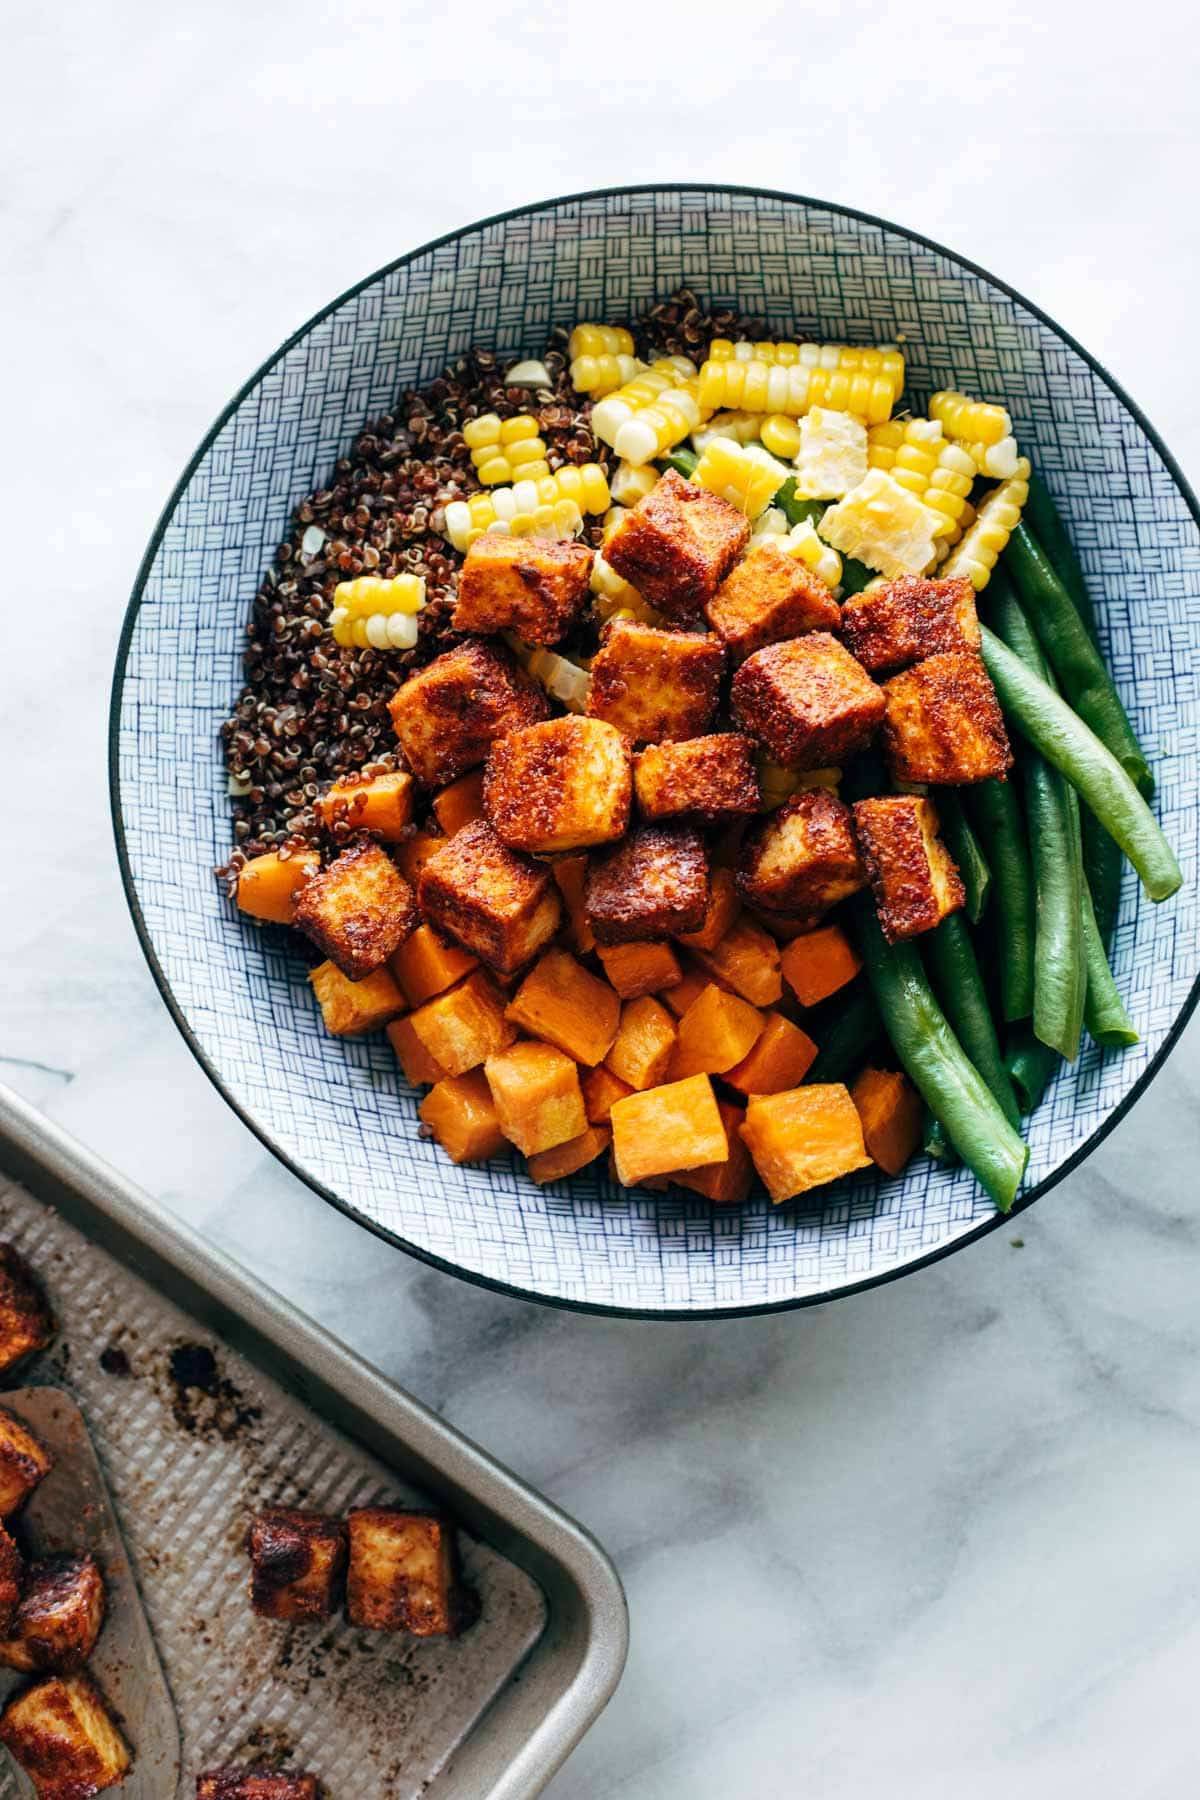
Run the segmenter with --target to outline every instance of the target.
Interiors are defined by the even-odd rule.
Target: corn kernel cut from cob
[[[715,437],[724,437],[745,445],[759,440],[762,415],[747,412],[725,411],[713,415],[697,430],[692,433],[692,443],[697,452],[702,452],[710,440]]]
[[[798,346],[799,351],[821,351],[822,357],[787,362],[733,357],[723,361],[710,356],[701,368],[697,395],[702,411],[726,408],[799,417],[816,405],[851,412],[873,424],[889,417],[903,385],[903,362],[898,353],[831,346]]]
[[[978,592],[986,586],[997,561],[1019,521],[1028,496],[1029,461],[1022,457],[1015,475],[988,493],[979,506],[975,521],[943,565],[945,577],[967,576]]]
[[[902,390],[904,381],[904,361],[902,352],[893,345],[871,347],[799,341],[733,341],[719,338],[712,341],[707,360],[718,362],[763,362],[771,365],[861,369],[881,373],[891,380],[898,394]]]
[[[642,367],[635,356],[633,338],[627,330],[598,324],[585,323],[576,326],[568,341],[571,381],[577,390],[599,398],[633,379]]]
[[[514,535],[540,534],[557,537],[573,536],[581,528],[583,513],[600,514],[607,511],[612,500],[606,475],[598,463],[579,466],[568,465],[536,481],[528,479],[471,496],[467,501],[452,502],[445,507],[444,533],[454,548],[464,553],[484,530],[506,531]]]
[[[867,427],[852,413],[814,407],[799,422],[800,447],[796,455],[796,494],[798,498],[839,498],[858,485],[867,473]]]
[[[959,518],[950,531],[937,539],[935,557],[924,573],[933,574],[945,562],[975,520],[977,515],[973,505],[967,501]]]
[[[530,646],[515,633],[504,632],[504,639],[528,673],[554,698],[570,711],[581,714],[586,710],[590,679],[587,670],[556,653],[543,648]]]
[[[840,585],[843,571],[841,558],[836,550],[822,541],[811,519],[807,519],[793,527],[777,540],[778,546],[784,553],[801,561],[836,593]]]
[[[889,577],[921,573],[934,557],[938,516],[896,481],[891,473],[871,468],[862,482],[822,515],[818,534],[842,553]]]
[[[978,401],[956,390],[941,390],[933,395],[929,407],[930,417],[941,424],[947,436],[970,443],[994,445],[1012,434],[1012,422],[1007,410],[999,405]]]
[[[502,421],[495,413],[482,415],[463,424],[463,438],[470,450],[477,477],[486,485],[508,484],[518,479],[539,479],[551,473],[546,458],[546,445],[540,436],[538,422],[531,414],[519,414]]]
[[[801,438],[799,422],[788,414],[778,413],[766,416],[762,421],[760,435],[763,446],[774,455],[790,460],[795,458],[800,448]]]
[[[971,458],[979,474],[996,479],[1007,479],[1016,474],[1020,458],[1020,454],[1016,439],[1010,435],[991,445],[981,441],[969,442],[956,440],[963,452]]]
[[[894,480],[940,516],[938,536],[948,536],[962,514],[975,477],[976,465],[965,447],[947,441],[940,423],[925,419],[892,420],[869,429],[868,456],[869,466],[890,472]]]
[[[622,461],[612,473],[610,480],[611,495],[614,502],[624,507],[631,507],[649,494],[656,485],[659,478],[659,471],[652,466],[644,464],[638,466]]]
[[[417,616],[426,604],[424,577],[403,573],[390,579],[368,576],[337,584],[328,621],[336,643],[343,646],[383,650],[413,648],[419,635]]]
[[[788,477],[788,470],[758,444],[742,445],[729,438],[714,438],[705,448],[691,477],[695,484],[721,496],[751,519],[756,519],[766,508]]]
[[[701,424],[701,411],[697,401],[694,369],[687,359],[663,358],[594,406],[591,418],[593,433],[616,451],[617,455],[637,467],[673,448]]]

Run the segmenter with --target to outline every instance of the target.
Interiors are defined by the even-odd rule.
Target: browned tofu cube
[[[608,721],[633,743],[688,739],[709,730],[716,711],[726,656],[718,638],[701,633],[665,631],[633,621],[617,620],[607,628],[600,650],[593,660],[587,709],[590,716]]]
[[[0,1641],[0,1664],[26,1672],[53,1670],[65,1672],[81,1668],[90,1656],[100,1634],[105,1612],[105,1586],[99,1567],[90,1555],[61,1551],[31,1564],[14,1620],[6,1638]]]
[[[979,652],[980,634],[974,587],[966,577],[933,579],[917,576],[906,576],[886,582],[877,588],[850,596],[840,610],[841,637],[852,654],[872,673],[897,670],[935,654],[957,651]]]
[[[464,827],[423,867],[418,886],[419,905],[429,922],[502,974],[512,973],[529,961],[557,929],[561,915],[558,890],[549,871],[507,847],[485,819]]]
[[[132,1766],[132,1755],[101,1693],[85,1674],[51,1676],[24,1689],[6,1705],[0,1717],[0,1739],[31,1781],[40,1800],[85,1800],[120,1784]]]
[[[506,649],[469,638],[437,658],[408,679],[389,702],[394,729],[413,773],[431,787],[442,786],[484,761],[491,742],[507,732],[548,717],[550,708],[543,690],[519,667]]]
[[[953,785],[971,784],[992,778],[1004,778],[1013,760],[1002,713],[990,678],[980,656],[967,653],[945,653],[928,658],[884,683],[886,709],[882,738],[893,775],[901,782]]]
[[[7,1371],[27,1356],[45,1347],[54,1336],[54,1325],[46,1299],[28,1263],[10,1243],[0,1242],[0,1371]]]
[[[388,1507],[354,1508],[349,1514],[349,1565],[347,1583],[347,1616],[352,1624],[368,1629],[407,1632],[419,1636],[455,1636],[478,1615],[474,1595],[461,1586],[454,1529],[448,1521],[435,1515]]]
[[[709,826],[757,812],[762,803],[752,741],[735,731],[720,731],[705,737],[685,738],[682,743],[648,744],[633,760],[638,806],[644,819],[675,819],[688,812]]]
[[[598,945],[657,939],[699,930],[704,922],[708,898],[708,871],[705,844],[696,830],[682,825],[643,826],[631,832],[620,844],[591,859],[585,887],[585,909]]]
[[[19,1419],[0,1407],[0,1518],[7,1518],[18,1510],[52,1467],[52,1457]]]
[[[787,768],[803,770],[835,765],[865,746],[884,715],[884,695],[853,657],[829,633],[819,632],[756,650],[739,668],[732,683],[733,708],[742,725],[765,745],[774,759]]]
[[[316,1777],[308,1773],[258,1772],[229,1768],[202,1773],[197,1777],[196,1800],[319,1800],[320,1791]]]
[[[930,799],[904,795],[868,799],[854,804],[854,824],[874,892],[879,920],[885,936],[892,942],[910,938],[937,926],[948,914],[964,906],[965,894],[955,863],[939,837],[937,812]]]
[[[495,832],[510,848],[545,854],[592,846],[620,838],[628,824],[632,784],[629,747],[618,729],[600,720],[567,715],[512,732],[491,746],[484,784],[484,808]]]
[[[726,646],[732,662],[738,664],[755,651],[771,643],[797,637],[816,630],[836,631],[841,611],[829,587],[797,558],[790,557],[769,539],[754,548],[735,565],[705,610],[708,622]]]
[[[667,470],[650,493],[637,503],[621,520],[605,542],[604,559],[654,607],[681,624],[697,622],[738,556],[744,551],[750,536],[749,522],[732,504]]]
[[[589,547],[572,541],[554,541],[486,532],[469,549],[460,573],[453,626],[456,631],[490,633],[511,629],[529,644],[550,645],[560,641],[579,617],[588,596],[593,554]]]
[[[339,1606],[346,1559],[346,1530],[342,1521],[313,1511],[276,1507],[263,1510],[253,1518],[246,1540],[251,1566],[250,1586],[252,1610],[261,1617],[289,1621],[322,1621],[331,1618]]]
[[[366,841],[347,850],[303,887],[295,907],[294,921],[347,977],[356,982],[381,967],[419,923],[413,890],[381,845]]]
[[[20,1598],[24,1574],[23,1560],[15,1542],[6,1530],[0,1525],[0,1636],[6,1635],[11,1627]]]
[[[798,915],[812,925],[834,905],[866,885],[867,876],[856,843],[850,809],[836,796],[822,787],[798,792],[754,827],[743,844],[737,878],[739,889],[749,903],[770,913]]]

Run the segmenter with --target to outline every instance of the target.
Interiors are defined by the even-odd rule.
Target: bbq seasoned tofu
[[[24,1572],[23,1560],[15,1542],[6,1530],[0,1525],[0,1636],[7,1635],[14,1619],[20,1598]]]
[[[105,1585],[98,1565],[90,1555],[62,1551],[30,1564],[12,1625],[0,1645],[0,1664],[25,1672],[52,1670],[64,1672],[81,1668],[92,1653],[100,1633],[105,1613]]]
[[[855,838],[851,811],[838,797],[821,787],[799,792],[755,826],[742,847],[737,879],[740,892],[749,903],[768,912],[797,915],[813,925],[833,906],[866,885],[867,878]]]
[[[435,1515],[388,1507],[354,1508],[349,1514],[349,1563],[347,1583],[347,1616],[352,1624],[366,1629],[408,1632],[417,1636],[455,1636],[478,1616],[474,1595],[461,1585],[454,1530],[448,1521]]]
[[[418,885],[419,908],[433,926],[462,945],[501,974],[511,974],[529,961],[557,930],[561,912],[559,893],[549,870],[507,847],[486,820],[478,820],[459,831],[423,868]]]
[[[909,938],[934,928],[949,914],[962,907],[966,896],[955,863],[938,835],[938,818],[932,801],[914,796],[905,795],[865,799],[854,804],[854,823],[874,893],[881,927],[890,943]]]
[[[730,503],[668,470],[650,491],[621,520],[605,542],[605,560],[653,606],[678,623],[696,623],[739,555],[744,551],[751,535],[749,521]]]
[[[43,1292],[27,1262],[11,1244],[0,1242],[0,1372],[9,1370],[24,1358],[49,1344],[54,1334],[54,1323]]]
[[[196,1800],[320,1800],[317,1778],[310,1774],[254,1772],[230,1768],[200,1774],[197,1778]]]
[[[251,1566],[250,1587],[252,1610],[261,1617],[292,1622],[319,1622],[331,1618],[339,1607],[346,1559],[346,1530],[341,1521],[314,1511],[279,1507],[264,1509],[253,1518],[246,1541]]]
[[[406,680],[389,703],[393,726],[412,772],[430,787],[442,786],[484,761],[491,743],[499,736],[550,716],[546,695],[502,647],[471,638],[445,652]]]
[[[632,785],[630,751],[618,729],[599,719],[567,715],[512,732],[491,746],[484,784],[484,806],[494,831],[510,848],[545,854],[589,847],[619,838],[628,825]]]
[[[797,637],[816,630],[837,631],[840,611],[829,587],[798,558],[790,557],[769,539],[755,547],[736,564],[706,608],[707,621],[725,645],[735,666],[751,653],[771,643]]]
[[[40,1800],[87,1800],[120,1784],[132,1766],[132,1755],[101,1693],[85,1674],[51,1676],[24,1689],[0,1712],[0,1740],[29,1777]]]
[[[655,825],[635,828],[621,843],[591,859],[585,887],[585,910],[598,944],[606,945],[663,938],[699,930],[704,923],[708,897],[708,870],[705,846],[697,830],[681,825]]]
[[[53,1466],[49,1453],[14,1415],[0,1407],[0,1518],[6,1519],[20,1508]]]
[[[852,654],[872,673],[894,671],[936,654],[959,651],[979,652],[980,634],[974,587],[966,577],[933,579],[917,576],[904,576],[849,597],[840,609],[841,637]]]
[[[773,758],[788,769],[804,770],[836,765],[865,746],[882,719],[885,708],[884,695],[859,664],[834,637],[823,631],[756,650],[739,668],[732,683],[733,709],[742,726],[765,745]]]
[[[587,713],[614,726],[633,744],[687,739],[708,732],[715,715],[726,657],[717,637],[697,632],[666,631],[628,620],[616,620],[606,628],[600,650],[592,661]]]
[[[972,784],[991,778],[1004,778],[1013,760],[996,692],[980,655],[958,652],[931,656],[883,684],[886,712],[882,736],[891,771],[898,781],[950,785]]]
[[[384,849],[374,842],[364,842],[342,853],[329,867],[308,881],[296,902],[294,921],[350,981],[358,981],[382,966],[419,922],[412,889]]]
[[[635,757],[634,774],[638,805],[643,817],[653,821],[690,814],[708,825],[758,812],[761,800],[752,740],[738,733],[720,733],[648,746]]]
[[[456,631],[490,633],[511,629],[529,644],[551,645],[560,641],[576,621],[588,596],[594,552],[584,544],[484,532],[469,549],[460,572],[453,627]]]

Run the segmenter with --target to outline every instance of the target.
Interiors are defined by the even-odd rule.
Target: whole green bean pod
[[[697,452],[685,444],[680,444],[658,460],[658,466],[664,469],[672,469],[686,479],[690,479],[699,461]]]
[[[967,922],[961,913],[952,913],[924,938],[923,949],[936,994],[956,1036],[1014,1129],[1018,1129],[1020,1116],[1012,1085],[1004,1063],[984,984]]]
[[[959,871],[966,896],[966,913],[972,923],[977,924],[983,915],[992,883],[992,871],[983,849],[964,810],[960,794],[955,789],[947,787],[938,790],[935,802],[940,824],[941,835]]]
[[[855,982],[848,994],[839,996],[839,1003],[826,1029],[814,1028],[818,1034],[818,1053],[805,1077],[809,1082],[826,1083],[842,1081],[865,1063],[871,1049],[883,1034],[883,1023],[869,985],[861,980]]]
[[[970,803],[993,875],[999,959],[1001,1010],[1006,1023],[1033,1014],[1035,921],[1035,899],[1031,867],[1015,778],[1004,781],[990,780],[978,784],[970,791]]]
[[[1022,1114],[1028,1114],[1036,1110],[1050,1081],[1062,1060],[1056,1050],[1038,1040],[1028,1024],[1018,1023],[1010,1032],[1005,1052],[1005,1065],[1017,1094]]]
[[[1087,977],[1084,1023],[1094,1042],[1104,1048],[1127,1047],[1138,1041],[1139,1035],[1130,1018],[1113,977],[1094,911],[1092,899],[1085,879],[1083,890],[1082,909],[1083,939]]]
[[[1041,545],[1071,596],[1091,636],[1097,636],[1094,610],[1076,548],[1053,499],[1039,472],[1035,468],[1029,478],[1029,489],[1023,515],[1033,535]]]

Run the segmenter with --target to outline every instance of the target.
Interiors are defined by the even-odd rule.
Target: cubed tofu
[[[53,1339],[55,1327],[45,1296],[29,1265],[13,1245],[0,1241],[0,1371],[7,1371],[29,1355],[46,1347]]]
[[[314,803],[314,810],[325,829],[343,837],[359,831],[369,831],[389,843],[402,843],[412,821],[415,785],[411,774],[406,771],[393,771],[374,776],[354,775],[335,782]]]
[[[673,620],[685,623],[697,621],[750,539],[750,522],[730,503],[668,470],[646,496],[630,509],[606,539],[605,560],[651,605]]]
[[[589,715],[612,724],[634,744],[693,738],[708,732],[715,717],[725,663],[725,653],[717,637],[697,632],[667,631],[630,620],[614,620],[606,629],[600,650],[592,661],[587,708]]]
[[[557,930],[561,914],[559,894],[549,870],[507,847],[486,820],[478,820],[457,833],[423,868],[418,885],[419,908],[431,924],[502,974],[511,974],[529,961]]]
[[[741,1133],[773,1203],[778,1204],[872,1164],[865,1147],[859,1114],[845,1085],[837,1083],[808,1085],[768,1095],[751,1095]]]
[[[361,1628],[386,1631],[404,1631],[416,1636],[455,1636],[478,1616],[475,1596],[461,1585],[454,1529],[447,1520],[436,1515],[389,1507],[353,1508],[348,1515],[349,1551],[346,1612],[351,1623]]]
[[[82,1667],[90,1656],[99,1636],[105,1614],[105,1586],[101,1572],[93,1556],[62,1551],[30,1564],[12,1625],[0,1645],[0,1664],[23,1672],[50,1671],[68,1672]]]
[[[349,979],[356,982],[382,966],[419,922],[412,887],[380,845],[367,842],[351,847],[305,885],[295,905],[294,922]]]
[[[885,715],[884,694],[847,650],[829,633],[817,632],[757,650],[738,668],[732,683],[733,709],[742,726],[765,745],[773,758],[787,769],[804,770],[835,766],[865,746]]]
[[[1002,714],[990,677],[980,656],[967,653],[944,653],[927,658],[883,684],[886,711],[882,740],[893,776],[903,782],[964,785],[1006,776],[1013,759]]]
[[[476,971],[456,986],[417,1009],[405,1020],[438,1073],[434,1081],[446,1075],[457,1076],[481,1065],[491,1055],[511,1043],[517,1032],[505,1017],[505,997],[482,971]]]
[[[600,719],[566,715],[510,733],[491,747],[484,785],[484,808],[495,832],[508,847],[542,855],[584,848],[616,840],[628,825],[632,788],[630,749],[619,730]]]
[[[319,1005],[325,1027],[332,1035],[355,1035],[373,1031],[399,1017],[405,1010],[404,998],[390,970],[386,968],[377,969],[359,981],[352,981],[331,962],[327,961],[310,970],[308,977]]]
[[[306,1773],[258,1772],[227,1768],[202,1773],[197,1777],[196,1800],[319,1800],[320,1792],[316,1776]]]
[[[840,629],[843,642],[860,663],[872,674],[897,670],[935,654],[959,651],[979,652],[980,634],[974,587],[967,577],[933,579],[917,576],[905,576],[849,597],[840,609]]]
[[[501,1131],[526,1157],[550,1149],[583,1133],[587,1123],[577,1064],[563,1051],[547,1043],[528,1040],[517,1042],[487,1059],[483,1068],[490,1089]]]
[[[19,1419],[0,1407],[0,1518],[7,1518],[18,1510],[53,1466],[51,1456]]]
[[[690,815],[707,824],[756,813],[762,803],[751,739],[733,732],[706,735],[682,741],[648,745],[635,758],[635,783],[639,809],[645,819],[654,820]]]
[[[452,628],[461,632],[496,633],[510,628],[529,644],[551,645],[560,641],[577,621],[588,595],[594,553],[587,546],[570,540],[560,541],[485,532],[470,546],[460,573]]]
[[[32,1782],[40,1800],[85,1800],[120,1784],[132,1766],[132,1755],[100,1691],[85,1674],[49,1677],[30,1685],[8,1702],[0,1716],[0,1739]]]
[[[739,664],[753,652],[771,644],[817,631],[836,631],[841,611],[829,587],[798,558],[788,556],[769,539],[753,548],[731,571],[705,610],[708,622],[724,643],[733,664]]]
[[[684,825],[659,825],[636,828],[619,844],[592,859],[585,888],[585,909],[598,945],[657,939],[699,930],[704,922],[708,897],[707,851],[698,832]]]
[[[938,835],[938,817],[933,803],[924,797],[901,795],[866,799],[854,804],[854,823],[866,868],[870,877],[881,927],[891,943],[935,928],[945,916],[963,906],[966,896],[956,865]]]
[[[543,690],[519,667],[506,649],[469,638],[410,676],[389,702],[393,726],[412,772],[430,787],[441,787],[484,761],[491,742],[508,732],[548,717],[550,708]]]
[[[850,809],[838,797],[822,787],[799,791],[753,828],[743,843],[737,877],[741,895],[753,906],[775,913],[799,915],[814,924],[833,906],[866,885],[866,873],[858,851]]]
[[[338,1519],[313,1511],[280,1507],[266,1508],[253,1518],[247,1537],[252,1611],[261,1617],[293,1622],[319,1622],[332,1618],[340,1603],[346,1559],[346,1533],[344,1524]]]

